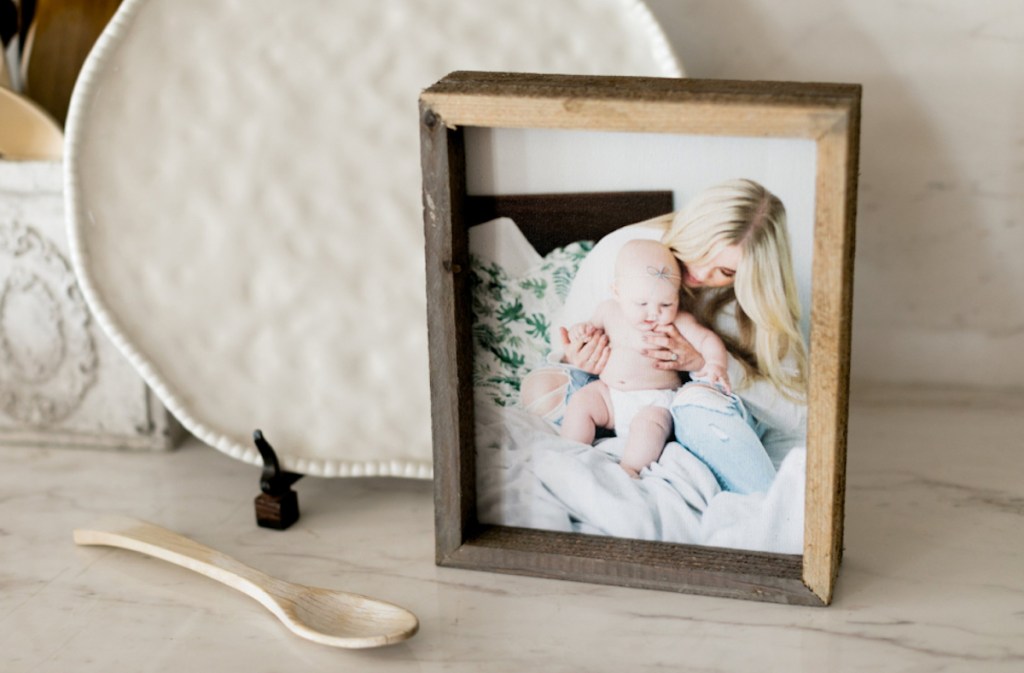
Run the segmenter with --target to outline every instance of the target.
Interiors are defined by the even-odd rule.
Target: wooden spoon
[[[155,525],[128,518],[114,517],[101,520],[89,528],[77,529],[73,532],[74,541],[80,545],[107,545],[136,551],[192,570],[221,582],[254,598],[267,608],[293,632],[301,637],[329,646],[348,648],[369,648],[393,644],[413,636],[418,629],[418,620],[414,614],[398,606],[355,594],[296,584],[273,578],[217,551]]]

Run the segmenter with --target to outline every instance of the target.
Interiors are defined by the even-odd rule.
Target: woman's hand
[[[592,375],[598,375],[603,371],[611,352],[608,337],[602,329],[589,325],[590,329],[585,331],[579,339],[571,339],[569,331],[564,327],[560,327],[560,332],[564,354],[564,358],[567,363]]]
[[[648,348],[642,350],[642,354],[655,360],[655,368],[674,371],[697,371],[704,367],[704,360],[700,353],[681,334],[674,324],[657,327],[650,333],[643,336]]]

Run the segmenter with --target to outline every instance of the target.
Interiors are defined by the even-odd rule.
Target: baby
[[[601,328],[609,338],[611,353],[599,379],[587,385],[571,397],[561,427],[561,437],[592,445],[598,427],[612,429],[627,442],[619,465],[635,479],[642,469],[659,458],[672,429],[669,407],[680,384],[678,372],[656,368],[652,359],[641,352],[648,347],[644,337],[659,327],[673,324],[704,358],[705,367],[694,375],[731,392],[727,375],[727,354],[723,342],[715,333],[699,324],[692,314],[679,310],[681,275],[679,264],[668,248],[653,240],[635,240],[626,244],[616,258],[612,298],[600,304],[589,322],[576,324],[569,331],[570,341],[584,340]]]

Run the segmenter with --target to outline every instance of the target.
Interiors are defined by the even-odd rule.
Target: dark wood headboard
[[[668,190],[654,191],[561,193],[523,195],[465,196],[463,219],[469,227],[500,217],[510,217],[540,254],[545,255],[553,249],[581,240],[597,240],[615,229],[671,212],[674,208],[673,193]]]

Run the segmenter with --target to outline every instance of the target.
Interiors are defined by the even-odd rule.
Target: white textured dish
[[[259,427],[278,451],[285,469],[320,476],[387,475],[430,478],[431,454],[417,111],[418,91],[456,69],[681,76],[680,67],[648,9],[638,0],[244,0],[126,0],[88,59],[71,102],[68,122],[66,188],[72,258],[85,295],[99,322],[172,412],[201,440],[236,458],[259,464],[250,433]]]

